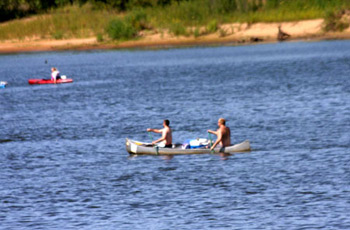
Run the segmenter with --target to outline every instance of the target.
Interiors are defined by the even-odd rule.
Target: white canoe
[[[173,148],[166,148],[155,146],[150,145],[152,144],[131,140],[126,137],[126,149],[130,154],[143,155],[175,155],[198,154],[221,153],[247,152],[251,150],[249,139],[241,143],[226,147],[222,148],[215,148],[214,151],[209,151],[211,150],[206,148],[188,149],[182,149],[182,144],[173,144]]]

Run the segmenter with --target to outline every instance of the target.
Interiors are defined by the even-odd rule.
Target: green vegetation
[[[155,29],[159,31],[169,31],[175,35],[191,35],[198,37],[205,33],[212,33],[217,32],[222,36],[226,36],[226,31],[220,29],[219,25],[224,23],[241,22],[253,23],[258,22],[271,22],[290,21],[320,18],[325,18],[326,23],[325,30],[330,31],[342,30],[349,25],[341,20],[343,10],[350,9],[350,0],[345,0],[0,0],[0,21],[36,14],[21,21],[17,19],[0,24],[0,40],[9,39],[44,38],[62,39],[67,38],[78,38],[96,36],[97,40],[103,41],[108,37],[112,39],[132,39],[138,36],[139,31]]]
[[[326,11],[333,11],[342,8],[350,8],[350,1],[344,0],[258,0],[193,0],[191,1],[184,1],[179,4],[173,4],[161,9],[157,8],[148,8],[148,13],[152,15],[151,21],[154,26],[168,28],[172,21],[176,20],[180,20],[184,26],[191,26],[206,25],[211,21],[216,19],[218,23],[239,22],[246,22],[250,23],[259,22],[271,22],[290,21],[319,18],[323,18]]]
[[[49,12],[49,14],[45,14],[34,16],[21,20],[16,19],[2,24],[0,27],[0,40],[13,39],[40,38],[52,38],[56,39],[71,38],[81,38],[95,36],[98,34],[104,34],[106,26],[110,21],[118,15],[116,11],[100,10],[96,10],[90,5],[85,5],[81,7],[77,5],[72,6],[66,6]]]
[[[125,21],[138,31],[147,29],[151,29],[151,27],[148,22],[148,17],[145,11],[141,8],[135,8],[137,9],[133,10],[126,15],[125,17]]]
[[[210,21],[207,26],[206,28],[206,32],[210,34],[211,33],[215,33],[219,28],[218,22],[214,19],[215,20]]]
[[[200,32],[200,28],[198,27],[196,27],[193,32],[194,37],[196,37],[196,38],[200,36],[201,35]]]
[[[132,24],[127,22],[127,21],[117,18],[112,20],[111,20],[108,25],[106,30],[108,34],[110,37],[111,38],[115,40],[127,40],[132,38],[136,36],[137,35],[137,31],[132,25]]]
[[[97,34],[96,36],[96,40],[99,42],[103,42],[104,40],[104,38],[102,34]]]
[[[180,20],[175,20],[169,24],[169,28],[168,28],[170,32],[176,36],[178,36],[182,35],[187,36],[188,34],[186,28],[181,22]]]
[[[110,38],[114,40],[126,40],[131,39],[137,37],[138,33],[142,30],[151,29],[151,28],[148,22],[147,15],[143,9],[136,9],[128,13],[124,18],[117,18],[113,19],[109,22],[107,26],[106,31]]]
[[[341,11],[328,11],[325,17],[325,24],[323,29],[326,31],[342,31],[347,28],[349,27],[349,23],[342,19],[343,16],[345,12],[341,10]]]

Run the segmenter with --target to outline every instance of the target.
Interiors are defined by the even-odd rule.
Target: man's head
[[[218,124],[221,125],[225,125],[226,122],[224,118],[221,118],[218,120]]]
[[[166,119],[166,120],[163,121],[163,123],[165,126],[169,126],[170,125],[170,121]]]

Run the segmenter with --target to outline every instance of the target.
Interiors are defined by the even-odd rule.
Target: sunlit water
[[[8,88],[0,90],[0,229],[318,229],[350,229],[350,41],[330,41],[313,43],[285,43],[237,47],[192,48],[148,51],[140,50],[32,53],[0,56],[0,80],[9,82]],[[215,129],[219,117],[225,117],[232,133],[232,142],[237,143],[249,139],[254,150],[249,153],[237,154],[224,158],[217,155],[190,155],[168,158],[153,156],[130,157],[125,150],[125,137],[143,141],[150,141],[146,128],[161,128],[163,119],[170,119],[174,141],[180,143],[188,138],[207,137],[206,129]],[[32,86],[27,83],[28,78],[48,78],[52,66],[58,67],[61,73],[75,79],[73,84]],[[153,133],[152,139],[160,137]]]

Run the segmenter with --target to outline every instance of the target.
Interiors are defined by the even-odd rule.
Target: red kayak
[[[30,84],[54,84],[54,81],[50,79],[29,79],[28,82]],[[72,83],[73,81],[73,79],[66,78],[68,79],[58,79],[56,82],[56,84],[67,83]]]

